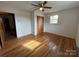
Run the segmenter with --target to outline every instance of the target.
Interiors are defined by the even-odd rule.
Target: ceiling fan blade
[[[39,5],[32,4],[33,6],[40,7]]]
[[[40,8],[36,8],[31,11],[39,10],[38,9]]]
[[[43,5],[47,4],[47,1],[44,1]]]
[[[43,8],[51,9],[53,7],[45,7]]]

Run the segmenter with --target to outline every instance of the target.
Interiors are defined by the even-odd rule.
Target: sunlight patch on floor
[[[23,45],[23,46],[31,50],[33,50],[41,44],[41,43],[35,40],[32,40],[24,44]]]

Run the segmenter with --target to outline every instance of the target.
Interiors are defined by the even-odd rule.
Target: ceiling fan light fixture
[[[40,8],[41,12],[43,9],[41,6]]]

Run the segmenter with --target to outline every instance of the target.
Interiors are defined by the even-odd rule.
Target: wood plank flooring
[[[68,38],[61,36],[49,33],[43,33],[43,34],[36,36],[30,35],[16,39],[17,38],[10,39],[5,41],[5,47],[1,49],[0,50],[0,56],[15,57],[50,57],[63,56],[63,57],[66,56],[71,56],[69,57],[73,56],[77,56],[76,48],[76,44],[75,39]]]

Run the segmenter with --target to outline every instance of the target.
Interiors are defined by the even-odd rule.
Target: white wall
[[[31,17],[29,13],[25,12],[24,14],[20,13],[22,14],[16,14],[15,19],[16,19],[16,23],[17,35],[19,37],[26,35],[31,34]]]
[[[79,46],[79,25],[78,23],[77,33],[76,42],[78,48]]]
[[[79,49],[79,15],[78,16],[78,21],[77,30],[76,41],[77,46]],[[79,11],[78,13],[79,14]]]
[[[54,33],[60,35],[72,38],[76,38],[77,28],[77,23],[78,17],[77,19],[78,15],[78,9],[77,8],[74,8],[70,9],[57,12],[47,14],[46,16],[45,14],[45,21],[46,19],[45,24],[45,31],[48,32]],[[55,14],[59,15],[59,24],[56,25],[48,23],[50,22],[50,15],[55,15]]]
[[[34,23],[34,12],[31,12],[31,31],[33,35],[34,33],[35,28]]]
[[[0,4],[0,11],[14,13],[15,14],[15,18],[16,26],[17,37],[19,37],[27,35],[31,33],[31,13],[27,11],[23,11],[16,9],[15,9],[12,7],[13,8],[9,7],[1,6]]]

